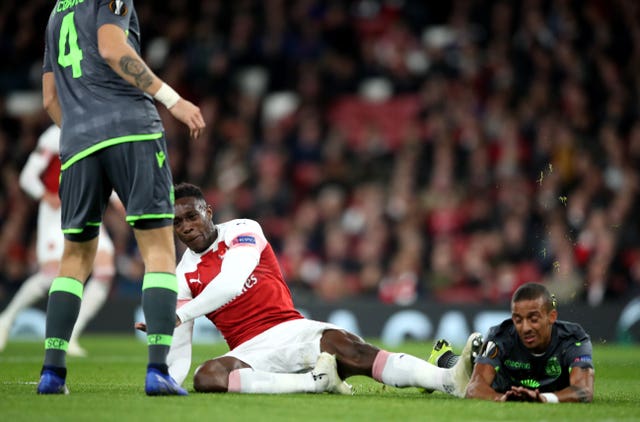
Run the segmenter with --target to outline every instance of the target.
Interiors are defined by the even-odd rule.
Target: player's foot
[[[84,357],[88,356],[88,354],[86,350],[80,346],[78,342],[74,340],[70,340],[68,346],[67,353],[69,356],[80,357]]]
[[[7,318],[3,317],[0,316],[0,352],[1,352],[5,349],[8,339],[11,328],[11,323]]]
[[[69,391],[67,387],[65,382],[65,378],[58,375],[55,371],[48,369],[42,368],[40,380],[37,389],[37,394],[69,394]]]
[[[455,365],[458,360],[459,356],[454,353],[452,348],[449,342],[445,339],[437,340],[427,360],[431,364],[438,367],[445,368],[449,368]],[[434,390],[425,388],[423,392],[431,394]]]
[[[148,368],[145,383],[145,393],[150,396],[171,395],[177,395],[184,396],[188,395],[187,391],[178,384],[168,373],[166,374],[155,368]]]
[[[324,352],[322,352],[319,357],[314,368],[311,373],[315,381],[321,383],[320,391],[326,391],[331,393],[347,395],[352,395],[352,386],[345,382],[339,377],[337,369],[337,363],[334,355]]]
[[[435,343],[430,355],[427,359],[429,363],[442,368],[451,368],[458,362],[459,356],[455,354],[449,342],[444,339],[440,339]],[[473,338],[471,349],[471,362],[473,366],[479,354],[483,344],[483,338],[481,335]]]
[[[464,397],[466,392],[466,388],[472,373],[475,357],[471,358],[474,352],[474,348],[478,347],[475,353],[477,358],[477,352],[482,344],[482,335],[476,332],[471,334],[468,339],[460,355],[457,363],[451,368],[453,379],[453,389],[452,394],[458,397]]]
[[[449,342],[444,339],[440,339],[435,343],[430,355],[427,360],[430,363],[436,366],[443,368],[449,368],[455,365],[458,359],[458,355],[455,354]]]

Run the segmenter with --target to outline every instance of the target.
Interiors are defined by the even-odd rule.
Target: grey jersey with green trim
[[[58,0],[51,13],[46,30],[43,72],[53,72],[63,116],[60,146],[61,159],[63,163],[75,155],[106,140],[133,135],[158,133],[163,131],[162,123],[152,98],[120,77],[101,57],[98,50],[97,31],[103,24],[115,24],[127,33],[128,42],[140,55],[140,32],[139,23],[132,0]]]
[[[533,355],[522,343],[517,333],[513,323],[511,319],[503,321],[500,325],[491,328],[485,342],[482,354],[476,359],[476,363],[483,364],[488,364],[496,368],[496,376],[491,387],[498,392],[505,392],[513,386],[522,386],[546,392],[558,391],[569,386],[569,373],[573,367],[593,368],[592,357],[592,347],[590,338],[580,325],[570,322],[557,320],[553,325],[551,343],[546,352],[540,356]]]

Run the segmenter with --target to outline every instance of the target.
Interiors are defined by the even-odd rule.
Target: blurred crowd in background
[[[366,297],[385,303],[407,305],[432,300],[453,303],[506,303],[521,282],[545,281],[561,302],[582,302],[594,306],[640,294],[640,3],[633,0],[480,1],[366,0],[342,1],[233,0],[171,1],[135,0],[142,29],[143,56],[152,69],[180,93],[201,107],[208,126],[203,138],[190,142],[187,131],[160,106],[169,144],[174,180],[200,184],[213,207],[215,222],[243,216],[258,220],[275,249],[294,296],[329,302]],[[17,177],[40,133],[51,123],[39,104],[44,28],[53,3],[48,0],[2,0],[0,10],[0,301],[6,301],[35,267],[36,204],[19,190]],[[138,296],[143,269],[131,231],[116,212],[108,211],[104,221],[116,244],[118,276],[111,295]]]

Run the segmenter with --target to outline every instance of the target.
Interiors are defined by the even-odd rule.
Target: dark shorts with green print
[[[73,241],[86,241],[98,236],[99,226],[113,189],[125,206],[127,222],[137,229],[148,229],[164,227],[172,224],[174,213],[173,184],[164,137],[153,140],[124,142],[101,149],[75,162],[61,172],[60,187],[60,196],[62,204],[62,228],[66,239]]]

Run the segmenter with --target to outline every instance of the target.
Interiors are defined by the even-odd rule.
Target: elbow
[[[98,44],[98,50],[101,57],[106,63],[112,66],[117,62],[118,58],[117,49],[112,47],[112,45],[108,43],[103,42]]]
[[[475,386],[471,383],[469,383],[465,391],[465,393],[464,398],[471,399],[476,398],[475,390],[476,392]]]

